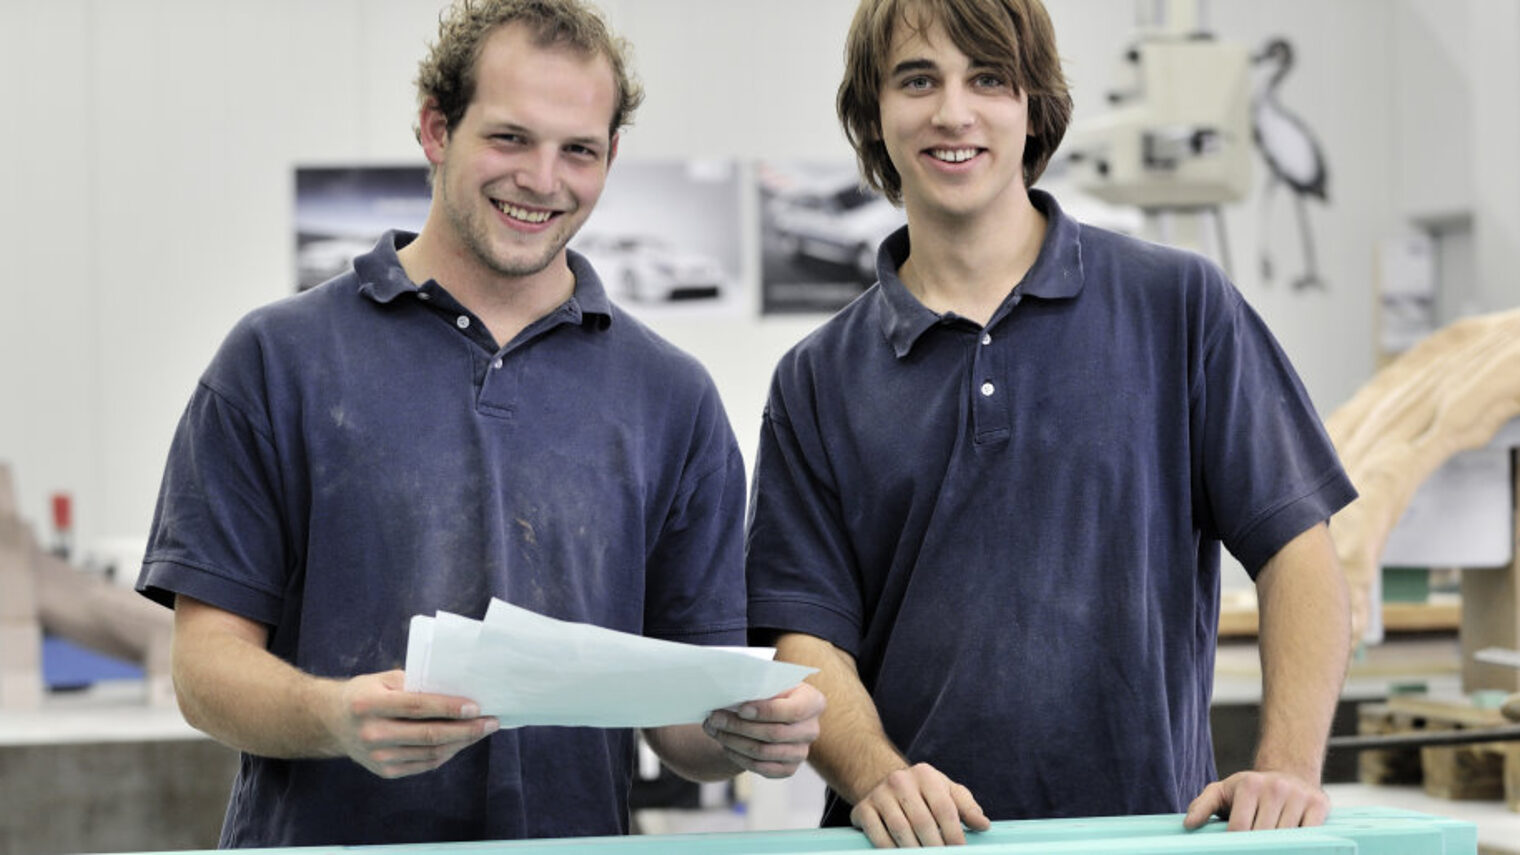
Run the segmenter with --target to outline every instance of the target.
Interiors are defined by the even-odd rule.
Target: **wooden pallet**
[[[1503,799],[1511,811],[1520,812],[1520,742],[1511,741],[1442,747],[1437,746],[1363,751],[1359,759],[1359,779],[1365,784],[1420,784],[1429,796],[1450,799]],[[1429,731],[1471,730],[1512,724],[1496,709],[1476,706],[1466,697],[1394,696],[1385,703],[1361,705],[1358,732],[1367,735]]]

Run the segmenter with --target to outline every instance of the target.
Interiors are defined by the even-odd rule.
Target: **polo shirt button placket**
[[[1011,427],[1010,414],[1011,401],[1007,398],[1013,387],[1003,385],[1008,378],[1003,364],[1006,347],[992,348],[994,337],[989,329],[984,328],[977,335],[972,368],[977,379],[972,407],[974,434],[978,443],[994,441],[1001,437],[1007,437]]]
[[[486,371],[478,377],[478,403],[483,413],[498,418],[511,419],[515,397],[511,372],[505,371],[505,351],[498,350],[495,354],[485,356]]]

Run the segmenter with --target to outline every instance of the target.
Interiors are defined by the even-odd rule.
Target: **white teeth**
[[[931,156],[942,161],[956,163],[963,162],[972,158],[977,154],[977,149],[973,148],[964,148],[962,149],[935,149],[930,151]]]
[[[535,224],[547,221],[551,215],[551,211],[532,211],[504,202],[494,202],[496,207],[514,219]]]

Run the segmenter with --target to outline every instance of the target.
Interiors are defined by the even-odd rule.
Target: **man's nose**
[[[514,177],[517,184],[523,189],[540,196],[549,196],[555,191],[557,183],[556,168],[558,160],[557,149],[536,150],[520,165]]]
[[[970,104],[967,92],[961,86],[952,84],[943,87],[933,118],[936,127],[957,131],[963,130],[973,124],[975,117]]]

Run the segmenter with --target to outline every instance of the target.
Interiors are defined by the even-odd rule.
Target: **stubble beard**
[[[444,207],[448,220],[465,249],[486,268],[503,277],[517,278],[534,275],[546,269],[566,246],[573,235],[573,230],[561,231],[556,230],[543,232],[538,235],[548,241],[542,255],[526,258],[511,258],[496,252],[493,246],[489,226],[472,208],[458,205],[450,193]],[[560,216],[568,217],[568,213]]]

